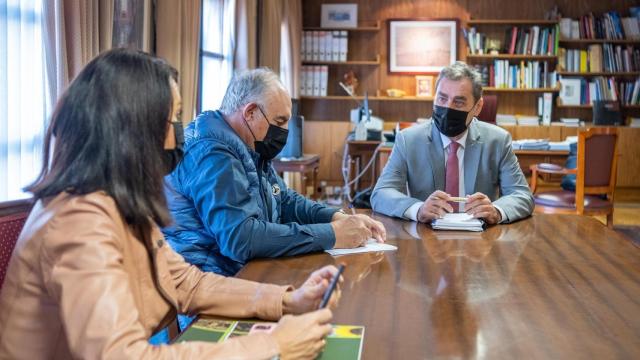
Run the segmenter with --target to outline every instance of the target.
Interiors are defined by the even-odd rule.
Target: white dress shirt
[[[457,152],[459,175],[459,196],[464,197],[472,194],[465,194],[464,169],[464,153],[466,145],[468,130],[465,131],[462,137],[456,141],[459,145]],[[424,204],[424,200],[416,203],[407,209],[404,214],[405,217],[414,221],[417,221],[417,217],[420,207]],[[451,139],[440,132],[444,151],[444,158],[445,174],[446,172],[446,161],[449,154]],[[507,220],[504,211],[499,206],[493,205],[500,212],[501,218],[501,223]],[[457,212],[463,212],[464,210],[465,203],[458,203],[459,208]]]

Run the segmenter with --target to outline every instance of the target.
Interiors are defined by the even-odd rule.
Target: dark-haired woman
[[[76,358],[89,359],[193,358],[258,359],[279,355],[283,358],[314,358],[325,344],[323,339],[330,331],[331,311],[326,309],[299,316],[284,316],[273,331],[229,340],[220,344],[194,342],[160,346],[149,345],[148,337],[174,320],[177,313],[280,319],[284,313],[302,313],[316,309],[329,280],[336,272],[335,267],[326,267],[314,272],[300,288],[262,284],[205,273],[189,265],[166,244],[159,229],[170,221],[163,193],[163,177],[179,157],[180,139],[174,128],[180,108],[176,81],[177,73],[163,61],[140,52],[119,49],[103,53],[88,64],[73,82],[58,104],[47,133],[43,167],[39,178],[27,188],[37,201],[18,240],[0,296],[0,359]]]

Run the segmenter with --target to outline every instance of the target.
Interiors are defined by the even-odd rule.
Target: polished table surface
[[[397,252],[359,254],[334,258],[325,253],[272,260],[255,260],[244,267],[238,276],[247,279],[298,286],[315,269],[326,264],[347,264],[341,301],[334,313],[334,323],[366,326],[363,359],[403,359],[450,358],[527,359],[640,358],[640,248],[592,218],[573,215],[536,215],[514,224],[494,226],[481,233],[432,231],[428,226],[377,215],[373,216],[385,224],[388,234],[388,243],[399,246]]]

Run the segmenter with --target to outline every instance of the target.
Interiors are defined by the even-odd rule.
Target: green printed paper
[[[213,318],[203,318],[198,320],[178,337],[176,342],[195,341],[222,342],[229,338],[248,335],[252,330],[256,324],[268,326],[275,324],[256,321],[242,321],[228,320]],[[333,331],[327,338],[325,348],[318,358],[321,360],[353,360],[360,359],[361,355],[364,333],[364,326],[333,325]]]

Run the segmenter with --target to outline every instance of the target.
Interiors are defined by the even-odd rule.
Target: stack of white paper
[[[447,213],[443,218],[432,220],[432,228],[435,230],[452,230],[475,231],[483,231],[484,222],[480,219],[475,218],[471,215],[464,213]]]

